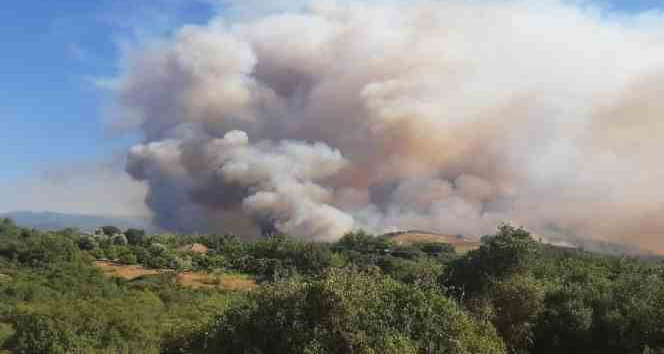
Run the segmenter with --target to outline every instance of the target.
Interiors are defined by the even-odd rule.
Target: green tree
[[[79,238],[78,243],[78,245],[81,250],[91,251],[99,247],[99,246],[95,238],[89,235],[83,235]]]
[[[23,354],[66,354],[72,351],[76,345],[74,335],[71,331],[61,330],[57,325],[54,320],[45,315],[37,314],[25,314],[15,317],[15,323],[16,333],[15,337],[11,339],[9,345],[16,353]]]
[[[114,226],[105,226],[101,227],[101,229],[104,234],[108,236],[111,236],[122,233],[122,232],[118,227]]]
[[[417,243],[413,245],[421,250],[430,257],[441,257],[452,258],[456,253],[454,246],[445,243],[427,242]]]
[[[194,353],[369,353],[504,353],[504,346],[489,324],[476,322],[468,316],[453,302],[435,291],[413,288],[376,273],[364,274],[346,270],[332,270],[319,280],[307,282],[282,282],[264,287],[233,306],[213,323],[212,327],[204,330],[188,342],[191,346],[182,350]]]
[[[530,277],[521,275],[497,283],[492,293],[492,302],[495,312],[493,322],[498,332],[505,342],[510,352],[515,353],[528,353],[534,343],[534,329],[539,314],[543,311],[544,303],[545,287]]]
[[[124,246],[128,245],[128,241],[126,236],[122,234],[117,234],[113,236],[112,237],[112,244],[118,246]]]
[[[537,258],[538,248],[537,242],[533,240],[529,232],[521,228],[516,228],[505,223],[498,228],[496,235],[484,236],[480,248],[469,252],[463,257],[453,262],[448,268],[442,279],[444,285],[459,297],[470,297],[486,293],[496,281],[508,278],[516,274],[522,273],[529,269]]]
[[[130,228],[124,233],[127,238],[129,244],[132,245],[142,245],[145,243],[146,239],[146,234],[145,230],[139,229]]]

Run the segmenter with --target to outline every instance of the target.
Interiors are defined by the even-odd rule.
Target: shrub
[[[146,239],[146,234],[144,230],[138,229],[130,228],[124,233],[126,237],[129,244],[132,245],[141,245],[145,243]]]
[[[111,236],[118,234],[119,234],[122,232],[118,227],[114,226],[104,226],[100,228],[104,235]]]
[[[117,234],[113,236],[112,237],[112,244],[115,245],[120,246],[124,246],[128,245],[128,241],[126,236],[122,234]]]
[[[387,353],[415,352],[492,353],[504,353],[504,347],[492,327],[476,322],[465,314],[455,303],[434,291],[412,288],[378,274],[365,274],[348,271],[335,270],[328,273],[320,280],[308,282],[280,282],[259,290],[248,299],[235,304],[229,311],[218,318],[210,328],[199,333],[187,350],[196,353]]]

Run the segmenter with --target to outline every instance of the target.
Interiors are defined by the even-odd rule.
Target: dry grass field
[[[104,272],[107,276],[119,277],[124,279],[131,280],[146,275],[155,275],[167,272],[172,272],[172,270],[163,270],[149,269],[139,265],[123,265],[107,261],[96,261],[95,265]]]
[[[471,240],[461,236],[439,234],[413,231],[413,232],[396,233],[390,237],[391,239],[399,244],[409,245],[409,244],[429,242],[450,244],[455,247],[456,251],[459,253],[464,253],[477,248],[481,245],[479,241]]]
[[[227,290],[253,290],[256,286],[256,282],[247,275],[237,274],[218,274],[202,272],[184,272],[177,275],[177,284],[182,286],[196,288],[215,288]]]
[[[251,290],[256,287],[256,283],[250,276],[239,274],[219,274],[203,272],[181,272],[176,274],[175,279],[177,284],[181,286],[195,288],[215,288],[223,290]],[[104,272],[107,276],[114,277],[118,277],[129,280],[132,280],[142,276],[169,273],[174,273],[174,270],[168,269],[150,269],[137,265],[124,265],[106,261],[96,261],[95,265]]]

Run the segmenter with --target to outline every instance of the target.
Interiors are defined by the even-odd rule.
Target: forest
[[[138,229],[121,230],[110,225],[93,234],[74,229],[46,232],[19,227],[11,219],[0,219],[0,354],[127,353],[236,353],[257,354],[280,353],[356,353],[553,354],[664,353],[664,263],[661,259],[604,255],[541,244],[526,230],[506,224],[500,225],[494,234],[483,237],[479,248],[461,252],[448,244],[429,242],[399,243],[388,237],[353,231],[334,243],[314,243],[279,234],[248,241],[233,235],[149,235]],[[138,276],[114,276],[99,264],[108,265],[143,271]],[[189,277],[201,280],[194,285],[181,281]]]

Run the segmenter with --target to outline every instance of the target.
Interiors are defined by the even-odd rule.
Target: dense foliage
[[[191,339],[183,348],[196,353],[419,353],[503,353],[503,344],[489,324],[473,320],[454,302],[435,290],[412,287],[376,273],[359,273],[353,270],[333,270],[316,279],[309,281],[288,281],[266,286],[247,297],[217,318],[209,331],[205,331],[203,336]]]
[[[445,353],[664,353],[664,264],[655,259],[644,260],[604,256],[539,244],[524,230],[503,224],[495,235],[485,236],[480,247],[460,256],[450,245],[433,243],[399,245],[387,237],[378,237],[360,232],[350,234],[333,244],[310,243],[279,235],[247,242],[230,235],[146,235],[144,231],[104,227],[91,235],[71,228],[57,232],[41,232],[18,227],[10,220],[0,218],[0,353]],[[175,274],[192,271],[231,274],[245,274],[257,280],[261,286],[251,291],[214,288],[190,288],[174,283]],[[95,259],[169,270],[128,280],[109,277],[94,265]]]

